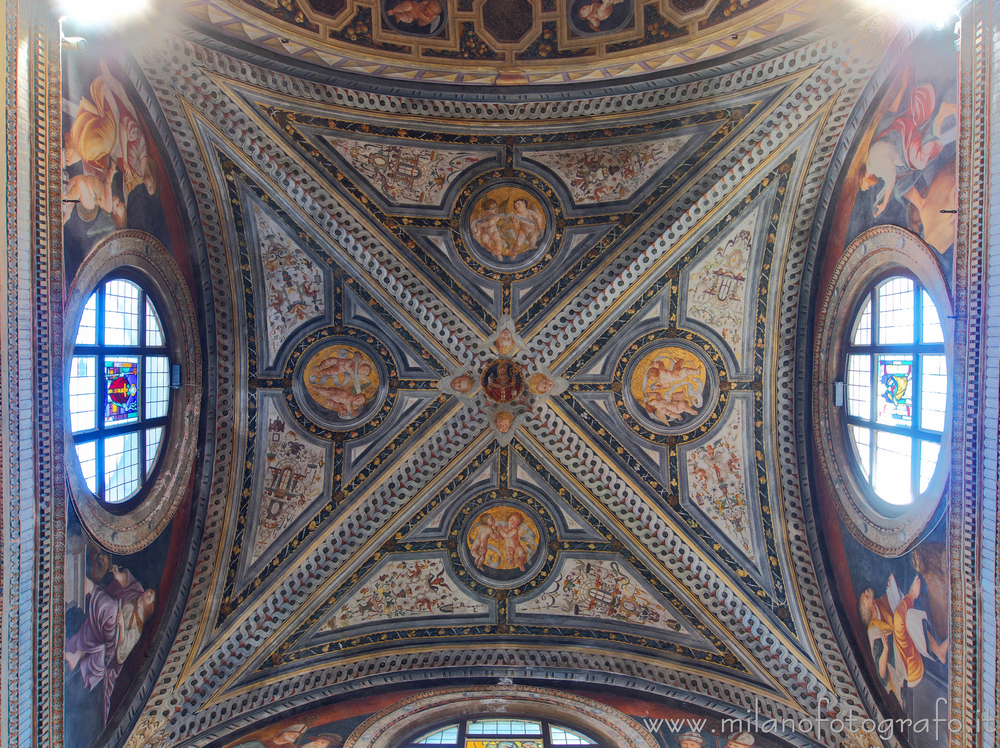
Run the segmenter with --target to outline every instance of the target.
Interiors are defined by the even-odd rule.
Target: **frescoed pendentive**
[[[308,257],[288,235],[288,230],[255,204],[252,210],[257,229],[258,249],[266,294],[265,305],[267,336],[268,365],[273,364],[280,347],[294,330],[309,320],[323,315],[325,308],[325,286],[322,273],[318,265]]]
[[[543,197],[528,186],[504,184],[487,188],[473,197],[465,211],[463,229],[467,246],[475,257],[489,267],[508,269],[518,269],[530,266],[547,250],[552,238],[553,224],[551,207]]]
[[[569,22],[574,31],[586,36],[612,33],[620,30],[626,26],[632,19],[634,11],[634,0],[575,0],[569,7]]]
[[[345,428],[365,422],[378,410],[387,390],[386,374],[379,358],[363,344],[350,338],[329,338],[304,357],[305,364],[302,368],[301,381],[308,396],[306,405],[312,407],[322,419],[337,428]]]
[[[491,157],[491,152],[486,150],[458,150],[438,148],[422,148],[388,142],[375,142],[345,137],[325,137],[326,141],[362,179],[390,202],[397,205],[440,205],[446,192],[462,173],[471,167]]]
[[[292,525],[311,503],[320,496],[324,483],[325,450],[314,445],[298,433],[292,422],[268,399],[263,412],[267,423],[267,435],[264,447],[265,465],[258,521],[251,550],[251,563],[255,563],[283,531]]]
[[[676,613],[662,602],[661,598],[628,563],[620,559],[577,558],[567,561],[556,578],[536,597],[516,605],[517,612],[527,615],[559,616],[635,625],[675,633],[682,630]]]
[[[447,17],[445,0],[382,0],[382,13],[384,21],[393,30],[402,34],[429,38],[437,36],[442,33],[446,26]]]
[[[520,397],[524,390],[526,381],[523,369],[519,364],[509,359],[501,359],[493,360],[485,367],[481,376],[481,383],[486,397],[493,402],[499,404],[509,403]]]
[[[439,558],[405,558],[391,560],[383,564],[360,586],[336,607],[322,627],[323,632],[338,631],[372,621],[382,621],[392,619],[415,619],[448,616],[470,616],[487,614],[488,606],[472,597],[457,586],[452,584],[445,565],[446,561]]]
[[[641,190],[691,139],[692,135],[675,135],[654,140],[632,143],[618,143],[601,146],[581,147],[556,150],[525,151],[524,157],[545,166],[558,176],[568,189],[576,205],[590,205],[627,200]]]
[[[699,354],[689,348],[674,344],[665,345],[660,342],[642,350],[626,370],[627,402],[633,415],[652,431],[663,433],[683,433],[700,424],[715,405],[715,389],[708,365]]]
[[[474,567],[487,580],[506,582],[522,579],[532,572],[533,567],[540,556],[539,549],[543,541],[540,525],[525,508],[507,503],[489,507],[476,514],[464,531],[463,555],[470,568]]]

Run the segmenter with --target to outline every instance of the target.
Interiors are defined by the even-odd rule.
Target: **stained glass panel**
[[[138,433],[132,432],[106,438],[104,444],[104,460],[105,468],[104,483],[105,487],[104,500],[110,503],[120,503],[126,500],[140,488],[139,463],[139,452]]]
[[[77,334],[75,344],[80,345],[96,345],[97,341],[97,310],[98,296],[95,292],[88,300],[84,308]]]
[[[909,355],[900,356],[880,355],[877,359],[877,371],[879,386],[879,404],[877,418],[878,423],[907,427],[912,426],[913,384],[912,380],[913,368],[913,357]]]
[[[145,449],[146,457],[145,474],[148,476],[156,460],[163,433],[163,427],[151,428],[145,432]]]
[[[467,730],[469,735],[541,735],[541,722],[522,720],[505,720],[478,720],[469,723]]]
[[[156,347],[165,345],[162,331],[158,317],[152,304],[147,298],[146,305],[145,323],[146,345]]]
[[[922,493],[928,488],[937,464],[940,449],[940,445],[934,442],[922,441],[920,444],[920,492]]]
[[[124,279],[116,279],[108,282],[105,286],[105,301],[104,319],[105,346],[137,346],[139,342],[139,303],[141,291],[137,285]]]
[[[85,481],[88,487],[92,492],[96,491],[97,463],[96,460],[96,442],[85,442],[76,445],[76,450],[82,473]]]
[[[452,725],[445,728],[437,730],[414,742],[420,745],[455,745],[458,739],[458,725]]]
[[[106,358],[104,363],[106,388],[105,407],[105,425],[113,425],[138,420],[139,386],[139,378],[138,357],[119,356]]]
[[[151,357],[146,357],[145,400],[145,417],[149,419],[162,417],[166,415],[169,402],[169,363],[166,357]]]
[[[551,743],[554,745],[595,745],[594,741],[580,734],[568,729],[555,726],[550,726],[550,733]]]
[[[886,432],[876,431],[872,485],[877,495],[890,504],[904,505],[912,502],[911,481],[913,440],[909,437]]]
[[[879,310],[877,323],[878,331],[877,343],[884,345],[891,344],[914,344],[914,304],[913,281],[904,277],[896,277],[878,287],[878,304]]]
[[[542,741],[537,739],[470,739],[466,741],[466,748],[544,748]]]
[[[921,428],[937,432],[943,432],[947,403],[948,375],[945,356],[921,356],[921,381],[920,424]]]
[[[871,300],[869,296],[857,320],[852,338],[852,344],[860,346],[866,346],[871,344]]]
[[[97,419],[97,358],[92,356],[75,356],[72,360],[69,380],[70,420],[71,429],[73,433],[90,430],[96,427]]]
[[[870,481],[871,439],[871,430],[863,427],[851,426],[852,435],[855,443],[856,454],[865,479]]]
[[[922,342],[927,344],[944,343],[944,336],[937,309],[929,295],[926,291],[922,291],[921,295],[922,301],[922,314],[923,318],[922,327]]]
[[[847,383],[848,411],[850,415],[867,420],[871,418],[872,389],[871,384],[871,355],[850,355],[848,365],[848,379]]]

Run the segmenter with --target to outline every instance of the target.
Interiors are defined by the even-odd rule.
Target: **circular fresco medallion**
[[[477,260],[492,268],[506,271],[524,269],[535,263],[551,244],[554,228],[551,206],[541,194],[526,184],[515,183],[494,185],[480,191],[469,202],[465,210],[463,224],[465,243]]]
[[[303,357],[305,363],[302,369],[301,383],[306,394],[304,405],[315,411],[321,420],[331,423],[335,429],[342,430],[369,420],[379,408],[387,391],[387,378],[381,360],[366,346],[350,338],[329,338]]]
[[[525,385],[525,376],[522,367],[517,363],[509,359],[497,359],[486,365],[481,376],[481,383],[486,397],[491,401],[498,404],[505,404],[514,401],[523,393]]]
[[[446,26],[446,18],[445,3],[441,0],[382,0],[382,16],[387,26],[398,33],[410,36],[425,37],[435,37],[442,33]]]
[[[684,433],[700,425],[714,408],[717,391],[715,369],[708,364],[698,352],[685,346],[657,342],[639,352],[625,371],[627,390],[626,403],[634,416],[652,431],[673,434]]]
[[[632,19],[634,11],[634,0],[575,0],[569,4],[568,12],[570,24],[574,31],[583,36],[603,35],[618,31],[625,27]]]
[[[535,568],[545,555],[539,551],[544,539],[538,520],[524,506],[504,503],[487,507],[475,514],[463,530],[461,544],[465,562],[476,570],[478,574],[495,583],[516,582],[534,573]]]

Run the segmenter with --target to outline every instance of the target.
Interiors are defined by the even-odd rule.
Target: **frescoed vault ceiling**
[[[769,59],[748,58],[731,70],[659,82],[655,94],[576,95],[571,106],[542,94],[530,103],[470,99],[457,90],[431,99],[367,93],[263,68],[200,34],[136,43],[133,76],[171,131],[191,186],[211,275],[218,353],[215,472],[192,586],[169,653],[134,729],[133,744],[204,744],[269,715],[368,684],[457,678],[536,677],[628,684],[707,706],[756,709],[771,716],[813,715],[822,708],[867,709],[867,694],[841,636],[807,532],[803,441],[795,419],[805,342],[799,317],[808,306],[810,233],[851,112],[878,85],[881,56],[894,29],[870,20],[841,28],[837,17],[820,38],[787,36]],[[190,3],[226,34],[238,33],[219,9],[240,15],[244,35],[263,27],[344,50],[332,32],[368,8],[361,0],[335,7]],[[761,21],[805,6],[777,0],[734,4],[732,17]],[[457,10],[448,31],[486,24],[488,2]],[[542,4],[533,23],[559,22],[565,4]],[[708,2],[685,29],[712,22],[720,5]],[[424,60],[428,47],[417,44],[406,64]]]

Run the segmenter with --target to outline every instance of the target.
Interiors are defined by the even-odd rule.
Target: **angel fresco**
[[[417,34],[423,36],[434,36],[443,28],[444,8],[439,0],[387,0],[385,7],[385,13],[390,25],[394,30],[408,34]]]
[[[511,262],[523,255],[538,250],[548,222],[543,208],[537,199],[524,190],[512,187],[502,187],[488,192],[475,204],[470,215],[469,228],[472,237],[478,245],[496,260],[502,262]]]
[[[522,573],[535,557],[540,541],[539,532],[533,521],[522,512],[509,507],[494,507],[481,513],[474,522],[468,534],[467,543],[475,566],[482,571],[496,570],[503,571],[516,569]]]
[[[647,415],[661,424],[668,426],[680,425],[699,415],[703,406],[707,377],[705,366],[692,351],[675,346],[667,346],[646,355],[634,371],[631,388],[632,394],[637,403],[643,407]]]
[[[576,0],[567,11],[573,28],[577,32],[584,35],[612,33],[621,29],[631,20],[634,8],[634,0]]]
[[[109,215],[118,229],[125,226],[125,208],[133,191],[141,187],[150,197],[157,193],[157,179],[153,160],[137,114],[120,82],[112,75],[106,63],[101,61],[101,73],[91,84],[88,95],[80,99],[75,117],[65,137],[62,166],[67,170],[67,201],[62,223],[67,223],[75,207],[83,220],[89,222],[95,220],[99,210]],[[121,175],[121,195],[113,194],[112,185],[117,174]],[[71,174],[69,170],[79,164],[79,172]]]
[[[367,354],[352,346],[346,345],[338,345],[325,348],[315,353],[307,365],[305,379],[306,389],[317,404],[333,412],[342,420],[351,420],[359,416],[378,391],[379,379],[377,369]]]

